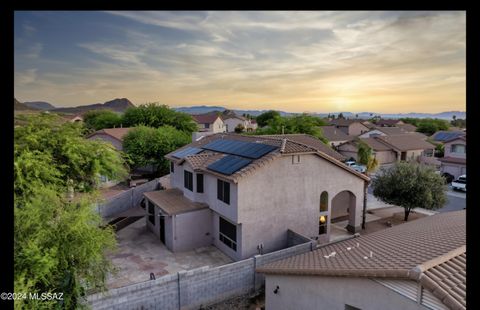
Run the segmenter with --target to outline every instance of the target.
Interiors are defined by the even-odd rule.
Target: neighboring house
[[[457,137],[444,141],[444,158],[437,158],[441,162],[440,169],[441,172],[448,173],[452,175],[457,178],[461,175],[466,174],[466,136]]]
[[[226,132],[235,132],[235,128],[240,125],[245,129],[243,130],[249,132],[254,131],[258,128],[256,121],[248,119],[242,116],[239,116],[235,114],[226,114],[221,116],[225,124],[226,130]]]
[[[417,128],[417,127],[411,124],[406,123],[404,124],[398,124],[397,122],[396,127],[399,127],[403,129],[408,132],[416,132]]]
[[[130,127],[126,128],[107,128],[100,130],[97,131],[87,136],[87,139],[94,140],[102,140],[111,143],[117,150],[122,151],[123,151],[123,138],[133,127]]]
[[[379,127],[391,127],[405,124],[403,121],[395,119],[380,119],[376,122],[376,126]]]
[[[464,131],[438,131],[432,135],[431,138],[433,141],[443,143],[446,141],[459,137],[466,135],[466,132]]]
[[[395,135],[410,134],[415,135],[425,140],[428,138],[427,136],[422,133],[418,132],[413,132],[406,130],[402,127],[398,126],[400,127],[392,126],[394,127],[375,127],[373,128],[369,131],[359,136],[361,138],[366,138],[378,136],[388,136]]]
[[[77,114],[73,115],[62,115],[63,119],[64,118],[70,122],[74,123],[75,122],[83,122],[83,116],[80,114]]]
[[[435,146],[414,133],[407,133],[405,134],[388,136],[388,135],[371,136],[370,138],[360,138],[359,140],[364,142],[369,145],[372,149],[375,157],[378,161],[380,165],[393,163],[399,161],[421,161],[421,157],[433,157]],[[348,158],[352,157],[357,161],[358,141],[351,141],[346,143],[342,144],[337,147],[337,151]]]
[[[356,137],[350,136],[346,134],[335,126],[323,126],[319,128],[323,131],[323,136],[329,141],[330,145],[334,147],[338,145],[352,140]]]
[[[197,115],[192,115],[193,118],[198,125],[199,131],[202,132],[207,132],[218,133],[225,132],[226,130],[225,125],[221,117],[215,113],[209,113],[205,114]]]
[[[449,309],[462,310],[466,309],[466,212],[462,210],[433,215],[412,221],[367,235],[354,238],[319,248],[313,251],[276,261],[256,269],[256,271],[265,274],[265,287],[266,309],[304,309],[349,310],[370,309],[374,310],[393,309],[418,310],[435,309]]]
[[[371,129],[362,123],[363,122],[362,120],[352,119],[345,119],[339,118],[341,119],[335,119],[330,121],[330,124],[343,131],[345,134],[353,136],[357,136],[369,131]]]
[[[364,189],[370,178],[348,167],[341,162],[344,158],[319,140],[307,135],[250,136],[234,134],[214,134],[185,146],[165,156],[171,163],[170,183],[172,188],[164,191],[146,193],[148,215],[147,226],[171,251],[183,251],[206,245],[213,244],[232,259],[239,260],[261,253],[266,253],[287,247],[287,229],[326,243],[330,237],[330,224],[332,219],[343,215],[349,220],[348,229],[351,233],[360,231],[364,206]]]

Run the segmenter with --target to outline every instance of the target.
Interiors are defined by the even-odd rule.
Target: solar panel
[[[226,175],[230,175],[251,163],[252,160],[240,157],[233,155],[228,155],[218,160],[211,164],[206,168]]]
[[[214,151],[228,154],[237,155],[253,159],[257,159],[272,151],[278,148],[275,146],[259,143],[248,142],[223,139],[219,139],[221,140],[216,140],[205,145],[201,148]]]
[[[189,155],[197,154],[198,153],[204,150],[201,150],[203,149],[192,147],[188,147],[171,155],[175,157],[181,159]]]

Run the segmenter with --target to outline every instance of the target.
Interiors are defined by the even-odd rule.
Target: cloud
[[[34,83],[37,79],[37,69],[29,69],[19,72],[15,72],[14,78],[15,82],[15,84],[21,86],[25,86]]]

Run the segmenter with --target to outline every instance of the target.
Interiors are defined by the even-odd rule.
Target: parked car
[[[461,175],[455,180],[451,183],[452,189],[457,190],[465,191],[466,193],[466,175]]]
[[[436,173],[440,175],[444,178],[445,182],[445,184],[449,184],[450,183],[454,180],[454,176],[446,172],[442,173],[441,171],[436,171]]]
[[[346,165],[357,171],[362,173],[366,172],[366,167],[363,165],[357,164],[356,162],[352,160],[349,160],[345,162]]]

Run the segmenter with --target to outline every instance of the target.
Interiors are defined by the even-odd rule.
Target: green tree
[[[84,114],[83,119],[84,117],[84,123],[87,128],[95,131],[100,130],[105,128],[109,128],[120,127],[122,121],[122,117],[118,114],[112,111],[108,110],[91,110]]]
[[[385,171],[374,180],[372,184],[374,196],[387,203],[399,206],[404,208],[405,212],[404,220],[407,221],[410,213],[414,208],[422,208],[430,210],[435,210],[441,208],[445,204],[446,200],[444,181],[443,177],[435,173],[434,169],[428,166],[415,163],[399,162],[391,168]]]
[[[157,128],[153,128],[145,126],[140,126],[127,133],[123,140],[123,146],[124,150],[133,162],[134,167],[141,167],[150,165],[154,166],[157,174],[162,175],[168,173],[169,166],[167,161],[163,156],[191,142],[191,138],[189,134],[178,130],[171,126],[164,126]]]
[[[344,113],[340,113],[337,118],[340,119],[344,119],[345,118],[343,114]]]
[[[373,156],[373,151],[371,147],[363,141],[359,141],[358,146],[358,150],[357,154],[358,162],[366,166],[367,174],[371,173],[372,172],[378,167],[378,162],[374,155]]]
[[[279,112],[277,111],[269,110],[271,111],[265,112],[257,116],[256,120],[259,127],[265,127],[268,123],[268,122],[276,117],[280,117],[281,116]]]
[[[245,128],[242,124],[238,124],[235,128],[234,131],[235,129],[235,133],[242,133],[245,129]]]
[[[68,123],[61,124],[55,115],[29,116],[25,125],[14,129],[14,286],[16,292],[25,292],[40,293],[44,292],[63,293],[63,301],[41,301],[29,299],[15,301],[15,309],[72,309],[81,307],[80,300],[86,291],[93,289],[103,289],[107,274],[113,270],[106,256],[106,251],[115,249],[115,239],[113,231],[109,226],[105,227],[100,216],[91,205],[98,200],[93,186],[79,186],[85,183],[94,185],[100,173],[117,176],[126,174],[123,158],[110,145],[84,139],[81,125]],[[66,200],[66,190],[69,183],[81,189],[85,192],[73,202]]]
[[[190,134],[198,129],[196,124],[191,116],[185,113],[176,111],[170,108],[166,105],[159,105],[155,103],[150,103],[134,107],[128,108],[123,115],[123,124],[127,127],[132,127],[140,125],[157,128],[163,126],[172,126],[179,130]]]

